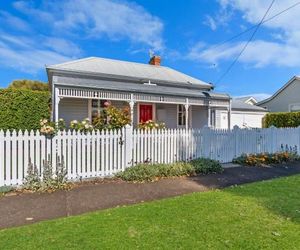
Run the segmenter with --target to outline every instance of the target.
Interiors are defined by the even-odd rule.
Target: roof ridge
[[[83,61],[91,60],[92,59],[98,59],[106,61],[112,61],[126,63],[131,64],[135,64],[152,67],[158,68],[161,67],[165,68],[169,68],[169,67],[161,65],[153,65],[145,63],[137,62],[128,61],[124,60],[109,58],[99,57],[95,56],[91,56],[91,57],[82,58],[67,62],[58,64],[50,65],[48,66],[57,66],[66,65]]]
[[[85,61],[92,60],[90,59],[94,59],[97,57],[84,57],[86,58],[81,58],[70,61],[65,62],[57,64],[46,65],[48,66],[46,67],[50,67],[59,66],[68,65],[74,63]]]

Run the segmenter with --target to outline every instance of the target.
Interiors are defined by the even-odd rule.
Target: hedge
[[[15,89],[0,89],[0,128],[5,130],[10,129],[24,130],[39,129],[40,125],[39,124],[41,118],[49,118],[50,112],[49,107],[50,93],[47,91],[38,91]]]
[[[300,126],[300,112],[280,112],[276,113],[272,113],[266,114],[264,118],[263,119],[263,127],[267,128],[273,126],[280,128],[278,127],[296,127]]]

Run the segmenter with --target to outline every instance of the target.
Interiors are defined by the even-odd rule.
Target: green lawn
[[[54,220],[17,228],[0,231],[0,249],[120,249],[133,249],[137,248],[144,249],[172,249],[176,248],[191,249],[300,249],[300,175],[226,189],[220,191],[214,191],[202,193],[197,193],[159,201],[101,211],[74,217]]]

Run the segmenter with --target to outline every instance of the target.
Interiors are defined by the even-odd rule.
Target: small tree
[[[25,80],[26,79],[22,80],[15,80],[11,83],[10,84],[8,88],[15,89],[25,89],[37,91],[49,91],[49,86],[47,83],[39,81],[29,80]]]
[[[128,108],[120,109],[117,108],[113,106],[108,106],[101,112],[99,117],[95,118],[93,121],[94,128],[99,129],[119,129],[130,123],[131,121],[129,110]]]

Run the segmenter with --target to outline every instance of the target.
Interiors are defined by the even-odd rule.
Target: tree
[[[47,83],[39,81],[33,80],[27,80],[23,79],[25,80],[15,80],[12,82],[10,84],[8,88],[13,89],[26,89],[38,91],[49,91],[49,86]]]

